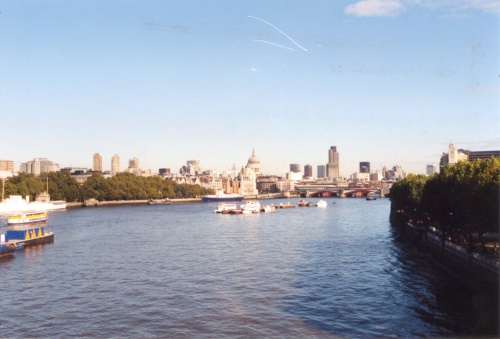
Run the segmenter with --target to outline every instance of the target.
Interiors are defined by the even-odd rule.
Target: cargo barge
[[[25,247],[33,246],[42,244],[51,243],[54,241],[54,232],[47,232],[44,227],[34,227],[20,230],[7,230],[5,234],[1,234],[0,243],[1,244],[20,246],[22,245]]]

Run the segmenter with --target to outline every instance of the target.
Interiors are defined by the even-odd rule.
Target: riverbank
[[[497,258],[492,258],[483,254],[469,251],[465,248],[443,238],[434,227],[425,228],[409,222],[405,222],[402,216],[392,214],[391,223],[398,233],[407,243],[411,244],[415,251],[422,253],[435,264],[452,276],[461,281],[474,291],[473,295],[468,302],[476,325],[461,335],[491,335],[496,337],[500,334],[499,321],[499,303],[500,262]]]
[[[71,202],[67,203],[67,208],[91,207],[107,206],[124,205],[128,205],[147,204],[150,199],[142,200],[129,200],[107,201],[98,201],[94,199],[84,202]],[[201,202],[201,198],[188,198],[184,199],[169,199],[171,203],[188,203]],[[157,204],[162,204],[159,199]]]

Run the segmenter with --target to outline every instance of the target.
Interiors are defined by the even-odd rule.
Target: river
[[[1,288],[1,305],[0,334],[5,338],[46,337],[270,337],[336,337],[439,336],[460,334],[472,327],[470,309],[471,291],[400,240],[389,224],[390,200],[384,199],[374,200],[329,198],[327,208],[305,207],[251,215],[222,215],[213,213],[217,205],[198,203],[82,208],[50,213],[46,228],[56,234],[54,243],[27,249],[10,257],[0,258]],[[262,203],[296,203],[298,199],[262,201]],[[0,233],[6,232],[7,226],[1,226]],[[6,225],[6,220],[0,219],[0,225]]]

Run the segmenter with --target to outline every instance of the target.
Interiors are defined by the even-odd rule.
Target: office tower
[[[360,162],[359,167],[359,172],[362,173],[370,173],[370,162]]]
[[[128,163],[128,168],[133,169],[138,169],[139,167],[139,159],[135,157],[134,157],[130,159]]]
[[[328,157],[328,163],[326,166],[326,174],[327,178],[331,179],[338,178],[339,176],[339,154],[337,151],[336,146],[331,146],[329,150]]]
[[[120,170],[120,159],[118,155],[116,154],[112,157],[111,162],[111,175],[113,175],[117,174]]]
[[[7,171],[13,173],[14,173],[14,161],[10,160],[0,160],[0,171]]]
[[[436,173],[436,165],[432,164],[428,164],[426,167],[426,173],[427,175],[431,175],[435,173]]]
[[[95,153],[93,156],[93,171],[102,172],[102,157],[99,153]]]
[[[326,174],[325,165],[318,165],[317,168],[317,178],[325,178],[325,172]]]
[[[311,178],[313,176],[312,173],[312,166],[308,164],[304,166],[304,177],[309,178]]]
[[[290,172],[292,172],[297,173],[301,171],[300,164],[290,164]]]

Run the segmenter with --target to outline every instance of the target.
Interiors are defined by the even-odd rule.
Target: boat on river
[[[218,204],[217,208],[215,211],[215,213],[228,214],[237,209],[237,205],[236,204],[232,204],[223,203],[219,204]]]
[[[67,205],[66,201],[38,201],[30,202],[28,197],[24,198],[20,195],[12,195],[0,203],[0,213],[7,213],[30,212],[37,212],[66,209]]]
[[[366,200],[371,201],[376,200],[376,197],[374,196],[368,196],[367,195]]]
[[[16,249],[16,245],[14,244],[12,244],[0,243],[0,257],[8,256],[13,254],[13,253]]]
[[[9,225],[16,225],[32,223],[46,222],[48,218],[47,216],[47,212],[30,212],[26,213],[20,213],[13,215],[8,216],[7,223]]]
[[[247,214],[260,213],[260,203],[257,201],[247,201],[246,204],[240,206],[243,214]]]
[[[322,208],[327,207],[327,205],[326,201],[322,200],[321,200],[317,202],[316,205],[317,207],[321,207]]]

